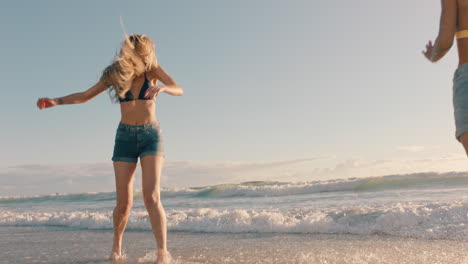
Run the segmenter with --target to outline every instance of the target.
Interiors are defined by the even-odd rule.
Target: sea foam
[[[341,208],[332,210],[324,208],[303,210],[299,209],[285,210],[273,209],[223,209],[203,208],[179,210],[175,209],[166,211],[168,231],[177,231],[225,233],[241,233],[245,232],[272,233],[367,234],[385,234],[411,237],[457,239],[466,239],[468,235],[468,204],[460,201],[432,203],[397,202],[371,206]],[[57,226],[84,229],[112,229],[112,210],[100,211],[44,212],[24,212],[4,211],[0,212],[0,226]],[[127,230],[151,230],[149,219],[145,209],[136,209],[131,212],[127,226]]]

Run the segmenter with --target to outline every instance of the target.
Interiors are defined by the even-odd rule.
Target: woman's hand
[[[422,50],[424,51],[422,52],[427,59],[432,62],[433,62],[433,56],[434,44],[433,46],[432,41],[429,41],[427,45],[426,46],[426,51]]]
[[[145,98],[151,98],[152,100],[156,98],[159,94],[160,93],[164,92],[166,88],[165,87],[164,85],[157,85],[155,86],[149,87],[145,93]]]
[[[37,105],[39,109],[42,109],[54,106],[58,104],[55,99],[45,98],[41,98],[37,100]]]

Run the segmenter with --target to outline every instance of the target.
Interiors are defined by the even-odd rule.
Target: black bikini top
[[[144,97],[145,93],[149,87],[149,82],[147,78],[145,73],[145,80],[143,85],[140,91],[138,98],[136,99],[134,97],[130,90],[127,91],[125,95],[125,98],[119,98],[119,102],[124,102],[136,100],[149,100],[153,100],[150,98],[146,98]]]

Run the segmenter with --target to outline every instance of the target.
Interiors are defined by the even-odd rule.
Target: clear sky
[[[128,32],[146,34],[156,42],[156,50],[159,62],[184,89],[184,96],[178,97],[162,94],[158,99],[157,116],[163,130],[167,160],[162,185],[180,186],[249,180],[280,179],[284,181],[362,177],[425,171],[468,170],[468,164],[461,145],[455,140],[452,100],[452,77],[457,65],[456,46],[439,63],[431,64],[422,55],[425,44],[437,35],[441,1],[378,1],[366,0],[344,1],[280,1],[276,0],[202,1],[107,1],[10,1],[3,3],[0,12],[0,26],[2,34],[0,73],[2,84],[0,155],[0,183],[11,180],[12,170],[63,167],[73,171],[77,163],[83,167],[100,164],[112,174],[111,159],[115,133],[120,117],[119,105],[111,103],[108,93],[104,93],[85,104],[61,106],[40,110],[35,105],[39,97],[58,97],[86,90],[98,81],[101,72],[113,59],[123,38],[118,18],[122,15]],[[262,172],[246,169],[261,166]],[[282,165],[281,174],[276,171]]]

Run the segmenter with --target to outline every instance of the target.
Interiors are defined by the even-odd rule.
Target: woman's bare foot
[[[108,259],[111,260],[122,260],[126,259],[126,255],[125,254],[121,254],[120,252],[113,251],[110,255]]]
[[[158,250],[157,257],[157,259],[156,264],[170,264],[172,261],[172,257],[169,251],[165,250]]]
[[[125,258],[124,254],[122,254],[121,247],[121,241],[115,241],[115,239],[112,247],[112,251],[109,257],[110,260],[121,260]]]

